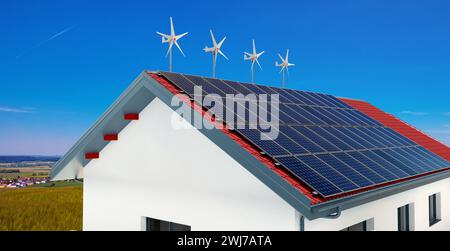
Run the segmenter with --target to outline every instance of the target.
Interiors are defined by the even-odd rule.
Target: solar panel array
[[[228,94],[279,94],[279,136],[273,140],[264,139],[263,130],[237,127],[235,130],[254,145],[260,149],[263,154],[267,154],[303,182],[324,197],[329,197],[377,185],[443,169],[450,167],[450,163],[394,131],[346,104],[334,96],[281,88],[242,83],[194,76],[163,72],[163,76],[192,98],[194,98],[194,86],[201,86],[203,91],[202,96],[209,94],[216,94],[224,98]],[[223,114],[230,113],[234,115],[221,118],[228,125],[234,125],[237,121],[249,125],[252,110],[245,105],[231,110],[224,106]],[[238,113],[238,109],[245,109],[246,113],[244,117]],[[277,114],[268,107],[266,111],[270,114]]]

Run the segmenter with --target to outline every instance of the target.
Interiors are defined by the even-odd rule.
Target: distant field
[[[80,183],[75,183],[57,182],[54,187],[34,187],[23,189],[0,189],[0,231],[8,230],[11,231],[36,231],[41,230],[46,231],[69,230],[82,230],[82,187]],[[48,186],[51,184],[46,184],[43,186]]]
[[[50,174],[51,168],[47,166],[38,166],[34,167],[30,167],[10,168],[6,168],[0,167],[0,178],[16,178],[19,176],[24,178],[29,177],[48,177]],[[21,172],[9,173],[2,173],[2,171],[7,171],[10,170],[17,170]]]
[[[0,178],[13,179],[18,177],[19,176],[23,178],[35,177],[36,178],[44,178],[49,176],[49,173],[43,172],[21,172],[19,173],[0,173]]]

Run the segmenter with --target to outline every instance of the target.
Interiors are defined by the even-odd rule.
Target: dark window
[[[159,220],[158,219],[146,218],[146,223],[145,227],[146,231],[191,231],[191,227],[189,226],[176,223]]]
[[[367,231],[367,221],[362,221],[364,222],[361,222],[352,226],[342,229],[341,231]]]
[[[398,208],[398,231],[411,231],[410,212],[411,214],[410,209],[411,205],[409,204],[402,207]]]
[[[431,226],[435,224],[440,221],[440,209],[439,194],[434,194],[430,196],[429,197],[429,225]]]

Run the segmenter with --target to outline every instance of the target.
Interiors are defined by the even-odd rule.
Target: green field
[[[45,187],[32,187],[24,189],[0,189],[0,231],[4,230],[15,231],[36,231],[41,230],[45,231],[74,230],[82,230],[82,187],[80,183],[73,183],[57,182],[54,187],[49,187],[51,183],[42,185]]]

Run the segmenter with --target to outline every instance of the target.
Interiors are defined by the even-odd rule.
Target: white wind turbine
[[[244,60],[250,60],[251,62],[251,81],[253,84],[254,80],[254,66],[255,62],[258,64],[262,71],[262,68],[258,60],[265,52],[266,51],[263,51],[259,53],[257,53],[255,44],[255,40],[253,40],[253,53],[244,52]]]
[[[275,64],[276,67],[280,67],[282,68],[280,72],[282,73],[282,86],[284,89],[285,85],[285,71],[287,71],[289,75],[289,71],[288,68],[292,66],[295,66],[295,64],[289,63],[289,50],[288,48],[286,55],[286,56],[284,59],[279,53],[278,55],[282,61],[281,65],[280,63],[279,65],[278,60]]]
[[[213,57],[213,71],[212,75],[214,79],[215,77],[216,68],[217,58],[218,54],[221,54],[224,58],[228,60],[228,59],[225,55],[221,50],[221,47],[226,39],[226,37],[224,37],[218,44],[211,29],[210,31],[213,44],[213,47],[209,47],[205,46],[205,47],[203,50],[208,53],[211,52]]]
[[[169,71],[172,72],[172,49],[174,44],[177,46],[183,56],[185,56],[185,55],[182,50],[178,43],[178,39],[179,40],[183,37],[189,33],[187,32],[180,35],[176,35],[173,22],[171,17],[170,16],[170,21],[171,31],[170,35],[162,34],[164,33],[156,32],[156,33],[162,37],[162,43],[169,43],[169,47],[167,52],[166,57],[169,56]]]

